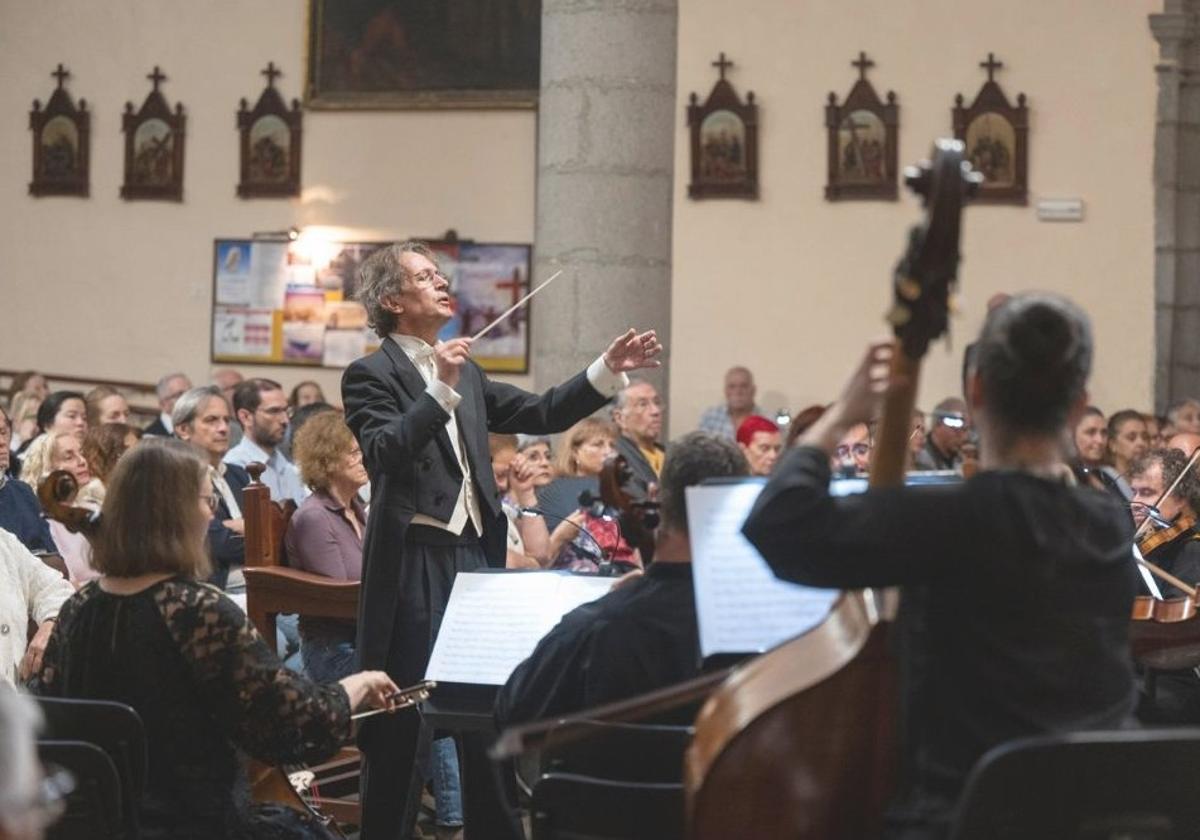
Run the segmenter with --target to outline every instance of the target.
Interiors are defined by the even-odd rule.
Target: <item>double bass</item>
[[[688,835],[695,840],[741,836],[812,839],[878,836],[883,810],[892,795],[897,758],[895,722],[896,670],[888,652],[887,631],[898,600],[894,591],[844,591],[821,625],[736,669],[702,707],[684,766]],[[904,384],[887,392],[869,482],[874,487],[902,484],[921,359],[931,341],[947,330],[950,291],[957,277],[961,208],[980,180],[964,160],[961,141],[938,140],[932,161],[906,171],[907,184],[925,200],[926,220],[911,230],[907,250],[894,273],[894,304],[888,317],[896,336],[891,380]]]

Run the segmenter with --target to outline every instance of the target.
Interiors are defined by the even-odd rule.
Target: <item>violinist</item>
[[[1136,699],[1127,627],[1137,581],[1129,555],[1131,521],[1113,496],[1065,482],[1061,440],[1085,410],[1093,347],[1088,319],[1072,302],[1047,294],[1015,296],[988,313],[967,378],[968,405],[981,436],[980,471],[961,484],[927,488],[879,487],[854,496],[831,497],[829,460],[839,439],[855,424],[870,420],[887,389],[905,384],[888,380],[893,344],[873,344],[839,399],[783,459],[752,510],[743,530],[780,578],[832,589],[925,584],[927,612],[916,658],[929,664],[915,696],[908,696],[911,774],[887,813],[888,838],[943,838],[970,768],[990,747],[1019,736],[1121,726],[1129,720]]]
[[[1141,527],[1145,519],[1151,518],[1150,530],[1139,539],[1139,549],[1146,560],[1188,583],[1200,583],[1200,534],[1196,530],[1197,520],[1196,506],[1200,503],[1200,478],[1191,470],[1180,479],[1188,459],[1175,449],[1154,449],[1131,462],[1129,476],[1133,496],[1130,505],[1135,525]],[[1164,598],[1182,597],[1186,594],[1162,579],[1156,582]],[[1174,492],[1155,505],[1163,494],[1178,479],[1179,483]]]

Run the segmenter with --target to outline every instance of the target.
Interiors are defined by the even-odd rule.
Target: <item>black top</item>
[[[755,505],[743,529],[779,577],[815,586],[845,588],[922,584],[926,610],[921,644],[928,667],[920,682],[921,698],[909,698],[914,719],[904,722],[915,739],[912,787],[936,821],[945,819],[972,765],[988,748],[1018,736],[1120,726],[1128,722],[1136,695],[1127,632],[1137,580],[1130,549],[1131,523],[1122,506],[1106,493],[1062,484],[1019,472],[984,471],[962,484],[920,488],[887,488],[839,498],[829,496],[829,457],[817,448],[800,448],[783,458]]]
[[[87,584],[64,604],[46,651],[43,670],[30,687],[45,696],[118,701],[134,707],[145,724],[148,747],[147,781],[140,814],[143,838],[326,838],[326,830],[281,807],[253,807],[238,751],[271,764],[314,763],[331,756],[350,732],[348,697],[340,685],[317,685],[285,668],[238,607],[211,586],[173,577],[130,596],[106,594],[95,581]]]
[[[644,576],[570,612],[543,638],[529,658],[517,667],[497,696],[495,712],[498,723],[502,726],[577,712],[601,704],[618,701],[700,675],[699,642],[690,563],[655,562],[649,567]]]

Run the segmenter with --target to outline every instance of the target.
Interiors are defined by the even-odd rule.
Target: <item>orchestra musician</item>
[[[925,585],[927,609],[920,659],[929,671],[918,683],[921,697],[909,697],[912,768],[888,812],[888,838],[940,838],[946,836],[952,811],[971,766],[992,746],[1019,736],[1121,726],[1128,722],[1136,699],[1127,630],[1137,577],[1130,555],[1131,519],[1111,494],[1064,482],[1063,439],[1085,410],[1093,347],[1090,327],[1084,312],[1062,297],[1029,293],[1009,299],[987,315],[967,379],[967,403],[981,435],[980,471],[964,483],[933,488],[886,487],[836,499],[829,494],[830,456],[845,431],[872,418],[890,383],[891,344],[873,344],[837,402],[810,428],[777,467],[743,528],[779,577],[809,585],[836,588]]]
[[[398,688],[382,671],[358,673],[321,685],[285,668],[239,608],[216,588],[204,583],[210,561],[203,542],[216,503],[207,465],[192,446],[166,438],[153,438],[132,449],[114,468],[102,510],[102,524],[93,540],[93,562],[101,577],[86,584],[62,606],[31,688],[44,696],[117,701],[135,708],[145,726],[148,746],[146,784],[138,804],[141,837],[177,840],[260,837],[333,839],[322,825],[282,805],[251,805],[246,776],[240,766],[239,751],[269,763],[312,763],[327,759],[351,736],[351,711],[370,705],[388,709]]]
[[[464,337],[439,342],[438,332],[454,315],[448,282],[427,245],[410,241],[378,249],[361,265],[358,297],[382,342],[380,350],[348,367],[342,384],[347,423],[358,438],[371,481],[372,501],[364,542],[363,583],[357,647],[363,667],[384,669],[398,682],[421,680],[457,572],[505,566],[506,525],[488,456],[488,432],[542,434],[560,431],[603,406],[626,381],[626,372],[657,365],[661,347],[653,331],[620,335],[587,370],[538,396],[488,378],[470,358],[472,340]],[[360,730],[363,754],[363,840],[391,840],[412,825],[419,777],[415,772],[421,725],[415,710],[375,718]],[[477,799],[469,787],[463,789],[467,837],[480,835],[508,822],[508,814],[479,812],[499,803],[485,793]],[[469,735],[462,739],[465,760],[485,761],[482,740]]]

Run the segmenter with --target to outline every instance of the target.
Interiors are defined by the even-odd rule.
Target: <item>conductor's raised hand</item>
[[[654,329],[639,334],[632,328],[625,333],[615,338],[605,352],[603,357],[606,366],[614,373],[624,373],[646,368],[660,367],[661,361],[657,358],[663,349]]]
[[[462,368],[470,355],[472,339],[464,337],[460,337],[446,341],[439,341],[433,348],[433,353],[437,374],[437,379],[453,389],[459,381]]]

